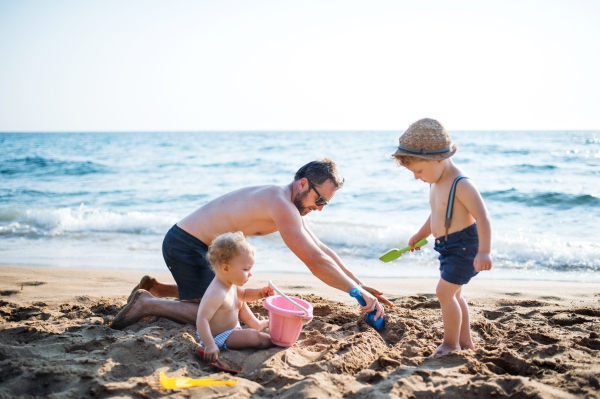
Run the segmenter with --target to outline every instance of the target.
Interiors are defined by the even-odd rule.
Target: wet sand
[[[222,352],[222,356],[243,365],[244,371],[235,377],[218,372],[194,354],[198,346],[194,326],[180,324],[165,318],[148,317],[119,332],[108,327],[144,273],[130,271],[0,266],[0,397],[85,397],[262,398],[430,398],[442,396],[452,398],[512,397],[521,398],[600,398],[600,285],[579,283],[474,280],[462,290],[470,306],[475,350],[464,350],[436,359],[427,358],[440,343],[443,335],[441,312],[434,292],[437,280],[373,279],[364,281],[383,291],[396,306],[387,309],[385,328],[380,334],[366,324],[355,300],[308,275],[254,274],[248,286],[261,287],[270,279],[286,293],[310,301],[314,307],[314,319],[304,327],[296,347]],[[170,377],[217,378],[237,378],[238,385],[166,390],[158,384],[161,371]],[[261,301],[251,303],[252,310],[261,317],[268,316]],[[155,273],[160,281],[173,282],[169,273]]]

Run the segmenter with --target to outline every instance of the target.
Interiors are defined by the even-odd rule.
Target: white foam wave
[[[331,223],[319,223],[309,222],[310,229],[327,245],[348,248],[353,248],[358,251],[362,251],[366,254],[377,253],[388,250],[395,247],[399,248],[408,245],[408,240],[416,231],[413,226],[385,226],[387,227],[363,224],[354,224],[345,222]]]
[[[59,208],[15,208],[3,211],[1,217],[8,223],[0,227],[0,235],[39,236],[53,236],[71,233],[92,232],[113,232],[139,234],[164,234],[170,226],[177,222],[177,218],[173,215],[134,211],[130,212],[117,212],[109,210],[90,207],[82,204],[76,208],[67,207]]]
[[[496,258],[508,265],[525,269],[537,267],[551,268],[558,271],[563,268],[565,272],[570,269],[587,269],[591,271],[600,271],[600,244],[594,242],[578,241],[566,241],[560,237],[552,235],[545,236],[520,234],[518,235],[503,235],[494,239],[492,244]]]
[[[162,235],[178,220],[175,215],[164,213],[140,212],[119,212],[82,205],[78,207],[48,208],[0,208],[0,236],[38,238],[59,236],[81,240],[94,232],[139,235]],[[567,241],[564,237],[520,231],[514,234],[493,232],[492,253],[494,261],[494,269],[525,273],[572,272],[600,274],[600,245],[592,240]],[[401,248],[407,245],[409,239],[416,230],[415,226],[405,225],[381,226],[348,222],[309,222],[310,228],[318,238],[344,258],[366,259],[376,259],[391,248]],[[438,253],[433,250],[433,239],[423,250],[409,255],[415,267],[429,267],[437,262]],[[288,251],[278,233],[266,237],[255,238],[268,244],[264,249],[273,250],[278,248]],[[130,250],[143,249],[136,242],[129,245]]]
[[[556,271],[585,270],[592,272],[600,272],[600,244],[591,241],[568,241],[556,235],[540,235],[532,233],[528,234],[521,232],[515,235],[511,234],[494,234],[492,241],[492,254],[495,263],[495,267],[509,269],[531,270],[540,269],[551,269]],[[385,226],[356,225],[344,223],[310,223],[311,230],[327,245],[331,247],[340,255],[357,256],[367,258],[378,257],[391,248],[400,248],[408,245],[408,241],[415,231],[414,226]],[[433,237],[429,238],[430,243],[419,253],[413,253],[422,261],[435,261],[439,254],[433,250]]]

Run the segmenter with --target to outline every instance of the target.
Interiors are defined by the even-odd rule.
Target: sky
[[[369,130],[404,130],[413,122],[424,117],[438,119],[450,130],[600,130],[600,0],[437,1],[270,0],[66,1],[0,0],[0,132],[106,131]]]

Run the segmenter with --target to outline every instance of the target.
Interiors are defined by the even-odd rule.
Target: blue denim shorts
[[[206,254],[208,251],[208,246],[200,240],[180,228],[175,224],[167,233],[164,239],[162,249],[165,262],[171,272],[178,287],[179,295],[179,300],[186,300],[202,298],[206,290],[214,278],[215,274],[206,258]]]
[[[443,236],[436,238],[434,249],[440,253],[439,259],[440,263],[441,278],[446,281],[454,284],[461,285],[467,284],[471,279],[478,274],[475,270],[474,263],[474,259],[478,252],[478,236],[476,223],[462,230],[448,235],[447,241]]]

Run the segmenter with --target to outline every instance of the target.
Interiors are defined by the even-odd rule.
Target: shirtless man
[[[343,263],[336,253],[323,244],[310,230],[303,217],[312,211],[321,211],[343,184],[337,173],[336,164],[328,158],[308,163],[299,169],[292,182],[285,186],[269,185],[246,187],[229,193],[210,201],[174,225],[165,237],[163,244],[163,257],[177,284],[163,284],[146,275],[128,299],[128,303],[114,319],[111,328],[122,329],[147,316],[161,316],[194,325],[200,300],[214,277],[214,273],[206,259],[208,248],[216,237],[224,233],[240,231],[246,236],[262,236],[278,231],[285,243],[299,259],[303,261],[312,273],[324,283],[347,293],[358,286],[367,304],[360,310],[367,312],[377,309],[375,320],[384,315],[384,311],[377,298],[389,306],[393,306],[379,291],[364,285]],[[179,301],[167,300],[162,297],[176,297]]]

